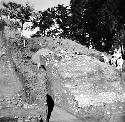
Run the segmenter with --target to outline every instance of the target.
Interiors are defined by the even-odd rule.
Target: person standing
[[[47,95],[47,102],[48,108],[47,121],[45,122],[49,122],[51,115],[52,112],[54,107],[54,101],[50,95],[48,93]]]
[[[48,109],[47,114],[47,118],[46,122],[49,122],[51,115],[52,112],[54,107],[54,101],[51,95],[49,95],[50,92],[49,91],[51,88],[51,84],[49,80],[47,78],[47,85],[46,83],[47,87],[47,93],[46,97],[47,101],[47,105]],[[45,64],[46,60],[45,56],[40,55],[40,67],[38,68],[43,68],[46,72],[46,68]],[[42,120],[39,122],[44,122]]]

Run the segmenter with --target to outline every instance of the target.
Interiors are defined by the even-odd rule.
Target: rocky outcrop
[[[53,55],[49,56],[47,56],[40,60],[46,60],[46,64],[45,65],[47,72],[47,76],[50,87],[50,94],[52,94],[56,104],[57,105],[71,113],[76,116],[84,120],[88,118],[93,118],[97,120],[99,120],[103,122],[108,122],[109,120],[113,120],[113,117],[124,112],[125,108],[124,107],[125,95],[124,84],[121,79],[120,75],[113,67],[109,65],[99,61],[98,59],[85,55],[81,55],[65,54],[61,56],[57,54]]]

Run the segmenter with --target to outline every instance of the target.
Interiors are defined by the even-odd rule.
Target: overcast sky
[[[8,1],[6,2],[11,1],[13,1],[17,3],[23,3],[23,4],[27,2],[31,3],[31,4],[35,9],[36,10],[44,10],[50,7],[57,6],[59,4],[69,5],[70,1],[71,0],[0,0],[1,1]]]

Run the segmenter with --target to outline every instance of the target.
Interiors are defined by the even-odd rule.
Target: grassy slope
[[[98,57],[102,54],[101,53],[97,51],[92,49],[88,49],[87,47],[83,46],[81,46],[81,45],[71,41],[72,40],[57,39],[53,39],[48,37],[46,38],[38,38],[40,39],[36,38],[33,40],[37,40],[40,44],[41,43],[42,46],[45,47],[49,48],[51,50],[55,51],[60,48],[66,51],[68,51],[72,53],[79,52],[80,54],[84,54],[89,56],[96,57],[98,59],[100,58]]]
[[[4,32],[5,32],[6,37],[7,41],[7,43],[11,51],[12,57],[12,59],[14,62],[17,75],[20,77],[20,81],[22,82],[25,94],[25,98],[23,98],[24,102],[28,103],[29,105],[32,104],[38,104],[41,109],[38,113],[42,115],[40,116],[45,119],[46,117],[46,106],[44,104],[46,101],[46,84],[45,73],[42,71],[37,71],[37,67],[30,62],[30,56],[32,55],[32,51],[29,50],[32,49],[28,47],[32,45],[30,45],[26,48],[23,48],[23,42],[20,37],[16,30],[10,30],[10,28],[6,27]],[[35,114],[35,111],[34,112]]]
[[[33,77],[36,76],[37,70],[36,65],[33,65],[30,61],[31,56],[39,49],[43,47],[45,47],[49,48],[49,49],[54,51],[58,48],[60,48],[66,51],[69,51],[73,53],[77,52],[78,53],[87,55],[95,57],[99,59],[99,57],[101,54],[101,53],[97,51],[92,49],[88,49],[88,48],[79,44],[67,39],[54,39],[47,37],[40,37],[40,38],[26,39],[27,45],[26,43],[26,48],[22,49],[21,47],[23,46],[21,41],[21,44],[20,42],[19,48],[13,46],[13,58],[16,64],[16,65],[27,78],[28,78],[26,82],[28,81],[28,84],[35,84],[35,81]],[[32,101],[32,96],[30,100],[29,98],[29,103],[31,99]],[[45,74],[43,72],[42,75],[44,75]],[[44,76],[42,77],[44,80]],[[33,81],[34,83],[30,83]],[[32,88],[34,87],[32,86],[31,86]],[[41,76],[40,74],[39,76]]]

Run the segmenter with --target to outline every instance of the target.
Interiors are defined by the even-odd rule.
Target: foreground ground
[[[50,121],[51,122],[98,122],[94,120],[93,119],[81,120],[80,120],[74,116],[64,110],[57,106],[55,106],[53,111],[52,114]],[[120,115],[122,116],[117,116],[117,115],[113,118],[111,118],[113,119],[109,121],[112,122],[125,122],[125,114]],[[103,120],[100,122],[105,122]]]
[[[55,106],[51,116],[50,122],[84,122],[80,120],[77,119],[79,118],[77,118],[64,110],[57,106]]]
[[[85,120],[80,120],[71,114],[66,111],[55,105],[51,116],[50,122],[96,122],[96,121],[91,119]],[[117,115],[113,118],[112,119],[110,122],[125,122],[125,115],[123,112],[123,114],[119,116]],[[125,72],[123,72],[122,75],[123,81],[125,81]]]

